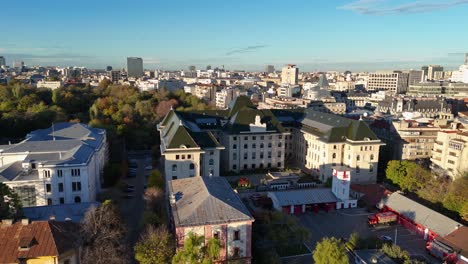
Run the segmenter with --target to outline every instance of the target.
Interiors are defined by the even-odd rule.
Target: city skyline
[[[463,55],[467,50],[468,36],[462,33],[468,20],[465,15],[468,10],[468,0],[439,2],[433,1],[339,0],[331,3],[327,1],[281,5],[274,1],[269,5],[239,1],[220,5],[213,1],[196,2],[158,3],[146,1],[136,5],[127,1],[102,2],[81,1],[72,5],[65,2],[46,7],[42,3],[31,2],[28,10],[16,2],[3,3],[6,40],[0,43],[0,56],[5,56],[8,66],[21,59],[28,65],[85,66],[91,68],[104,68],[108,65],[118,68],[126,68],[126,57],[143,57],[144,68],[173,70],[186,69],[190,64],[204,69],[206,65],[233,69],[262,71],[268,63],[279,69],[283,64],[292,63],[298,65],[301,71],[328,70],[340,70],[367,71],[391,69],[416,69],[425,64],[440,64],[449,70],[457,68],[463,61]],[[39,28],[32,21],[42,21]],[[291,20],[292,14],[297,19]]]

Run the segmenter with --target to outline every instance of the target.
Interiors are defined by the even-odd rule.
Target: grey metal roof
[[[10,181],[14,179],[22,170],[22,163],[21,161],[17,161],[17,162],[12,163],[2,167],[0,167],[0,182]]]
[[[309,204],[328,203],[337,202],[338,200],[331,190],[332,189],[324,188],[322,189],[315,189],[293,190],[285,191],[269,192],[269,196],[276,199],[280,206],[296,205]]]
[[[435,232],[441,236],[445,236],[452,232],[462,225],[459,223],[435,211],[408,198],[397,192],[395,192],[382,199],[379,205],[380,209],[381,207],[386,206],[412,220],[417,223],[426,227]]]
[[[22,209],[25,217],[34,221],[49,220],[53,216],[56,221],[65,221],[67,217],[72,221],[76,223],[80,223],[84,216],[87,211],[92,207],[97,207],[101,204],[98,202],[90,202],[88,203],[81,203],[65,204],[57,205],[43,206],[27,207]]]
[[[237,194],[232,189],[226,179],[222,177],[212,177],[208,178],[202,177],[193,177],[184,179],[172,180],[169,185],[170,193],[175,196],[176,202],[171,206],[175,226],[197,226],[211,224],[216,224],[246,221],[253,221],[253,218]]]

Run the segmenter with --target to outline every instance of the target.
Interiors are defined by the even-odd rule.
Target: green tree
[[[387,243],[383,245],[381,251],[391,258],[397,261],[398,262],[404,262],[410,260],[409,253],[398,246],[394,244],[387,244]]]
[[[21,213],[21,203],[16,193],[15,193],[6,185],[2,183],[0,183],[0,219],[14,218],[20,215]]]
[[[157,188],[163,189],[164,187],[164,180],[159,170],[153,170],[149,176],[148,179],[148,188],[152,187]]]
[[[443,205],[448,209],[459,213],[462,218],[465,211],[468,206],[468,175],[464,175],[463,177],[458,178],[454,181],[451,184],[443,202]]]
[[[356,232],[352,232],[350,236],[347,242],[346,241],[346,245],[350,250],[354,250],[358,248],[359,248],[360,242],[360,238],[358,233]]]
[[[344,244],[336,238],[332,237],[331,238],[325,237],[321,241],[317,243],[316,247],[313,253],[313,257],[314,263],[319,264],[345,264],[349,263],[349,261]]]
[[[211,264],[219,257],[220,249],[220,240],[213,238],[209,239],[206,243],[206,247],[204,244],[205,240],[205,236],[199,236],[192,233],[189,233],[187,238],[184,242],[184,247],[176,253],[172,260],[172,264],[196,264],[200,263],[207,264]]]
[[[163,264],[170,263],[174,252],[172,236],[171,235],[165,226],[160,226],[156,228],[150,224],[141,236],[134,248],[135,254],[135,258],[139,263],[144,264]]]
[[[428,181],[430,181],[432,177],[430,172],[414,162],[410,161],[405,161],[393,160],[389,162],[386,171],[386,176],[388,180],[397,185],[404,191],[417,191],[424,187]]]

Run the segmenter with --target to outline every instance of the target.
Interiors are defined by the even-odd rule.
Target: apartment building
[[[170,181],[168,186],[170,197],[171,223],[175,230],[175,236],[177,248],[183,247],[186,237],[191,233],[205,237],[205,243],[212,238],[218,239],[221,245],[219,258],[214,262],[219,263],[224,263],[237,261],[240,263],[251,263],[252,231],[252,224],[254,220],[240,198],[232,189],[227,181],[224,177],[197,177],[193,178],[181,179]]]
[[[442,130],[437,133],[437,137],[434,143],[434,148],[431,154],[432,169],[435,171],[441,172],[448,175],[454,179],[468,171],[468,163],[466,162],[468,159],[468,133],[454,129],[449,130]]]
[[[283,84],[296,85],[298,84],[298,80],[299,70],[296,66],[297,65],[289,64],[282,68],[281,79],[281,83]]]
[[[58,123],[47,129],[37,130],[30,133],[25,140],[17,144],[6,145],[0,146],[0,181],[14,190],[20,198],[24,207],[87,202],[95,201],[96,195],[101,186],[101,176],[108,157],[108,151],[106,139],[106,131],[102,129],[92,128],[80,123]]]
[[[464,98],[468,97],[468,83],[461,83],[439,82],[427,82],[423,83],[415,84],[409,86],[408,90],[407,95],[420,96],[433,96],[431,97],[439,96],[443,96],[446,98]]]
[[[161,141],[161,152],[165,159],[165,168],[167,179],[184,178],[198,176],[219,176],[221,172],[238,172],[257,169],[284,168],[286,163],[300,167],[325,181],[325,175],[330,175],[331,167],[337,164],[349,166],[355,176],[352,181],[361,182],[375,182],[379,149],[382,143],[364,122],[308,109],[285,110],[273,109],[257,109],[246,96],[240,96],[233,101],[227,110],[188,112],[171,111],[159,126]]]
[[[238,96],[239,91],[238,89],[230,88],[225,88],[220,91],[216,92],[216,96],[215,94],[216,100],[216,108],[221,109],[226,109],[230,103],[235,97],[236,96]]]
[[[396,136],[393,143],[393,159],[404,160],[426,159],[431,157],[434,144],[440,127],[434,125],[429,123],[421,123],[414,120],[398,120],[392,122],[392,131]]]
[[[416,113],[422,117],[431,118],[435,118],[441,115],[451,114],[452,109],[452,105],[445,98],[427,97],[420,97],[416,98],[412,97],[404,97],[400,96],[398,97],[387,97],[383,100],[379,102],[377,108],[379,112],[385,113],[389,113],[395,115],[401,115],[404,113]]]
[[[408,85],[408,79],[409,75],[408,73],[404,73],[400,71],[394,71],[390,72],[382,72],[370,73],[368,79],[367,90],[372,91],[379,91],[383,90],[392,92],[393,94],[397,94],[406,92]]]

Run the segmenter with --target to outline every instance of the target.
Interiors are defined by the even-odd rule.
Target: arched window
[[[332,156],[333,159],[337,158],[336,157],[336,153],[333,153]]]
[[[194,168],[195,170],[195,164],[191,163],[190,162],[189,169],[193,170]]]
[[[356,158],[357,161],[360,161],[360,155],[357,155]]]
[[[177,171],[177,165],[175,164],[173,165],[172,166],[172,170],[173,172]]]
[[[209,160],[209,165],[214,165],[214,160],[212,159]]]
[[[374,160],[374,155],[372,154],[371,153],[370,158],[371,161]]]
[[[81,200],[80,196],[76,196],[74,199],[75,204],[76,203],[80,203],[81,201]]]

